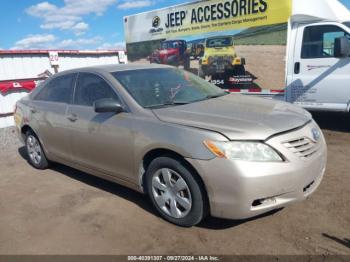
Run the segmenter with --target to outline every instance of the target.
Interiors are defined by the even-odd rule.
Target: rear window
[[[48,82],[43,88],[34,98],[34,100],[45,101],[53,102],[66,103],[70,103],[71,101],[74,82],[75,82],[76,74],[70,74],[68,75],[60,76],[53,79]]]
[[[161,49],[165,49],[178,48],[183,46],[182,42],[180,41],[170,41],[172,42],[168,41],[170,42],[163,42],[161,45]]]

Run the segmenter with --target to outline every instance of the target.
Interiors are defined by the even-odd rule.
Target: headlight
[[[281,156],[271,147],[263,143],[257,142],[240,142],[236,141],[232,142],[216,142],[207,140],[203,142],[209,150],[216,156],[221,158],[225,158],[235,160],[239,160],[257,162],[282,162],[283,160]]]

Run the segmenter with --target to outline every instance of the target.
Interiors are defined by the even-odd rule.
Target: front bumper
[[[327,148],[323,135],[317,143],[318,148],[316,153],[306,159],[301,158],[289,149],[283,146],[282,142],[292,139],[309,135],[311,127],[317,124],[311,123],[299,130],[272,138],[265,142],[281,152],[286,158],[286,162],[276,163],[262,163],[230,160],[217,158],[208,161],[202,160],[187,159],[196,169],[202,178],[207,189],[210,205],[210,211],[212,216],[230,219],[244,219],[256,216],[278,208],[284,207],[291,203],[304,200],[314,192],[320,184],[324,174],[327,160]]]
[[[233,69],[233,67],[231,64],[227,63],[212,63],[214,64],[202,65],[201,64],[202,70],[206,75],[212,75],[217,74],[224,73],[228,71]]]

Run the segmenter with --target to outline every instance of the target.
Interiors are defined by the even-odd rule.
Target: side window
[[[60,76],[53,79],[47,83],[39,93],[35,96],[34,100],[49,101],[51,102],[70,103],[71,101],[72,94],[74,82],[75,80],[76,74],[70,74],[68,75]]]
[[[316,58],[325,58],[334,57],[334,51],[335,39],[341,37],[346,36],[350,40],[350,35],[346,33],[343,29],[333,25],[322,25],[320,26],[311,26],[304,29],[301,58],[307,59]]]
[[[78,105],[87,106],[93,106],[94,102],[98,100],[107,98],[119,101],[119,98],[111,87],[105,80],[98,76],[93,74],[87,73],[80,73],[78,79],[77,87],[76,88],[75,99],[74,104]]]

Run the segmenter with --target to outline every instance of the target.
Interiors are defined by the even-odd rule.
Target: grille
[[[213,62],[222,63],[231,63],[232,61],[232,57],[224,56],[214,56],[213,60],[215,61]]]
[[[222,56],[215,56],[214,58],[214,62],[221,63],[225,62],[224,61],[224,57]]]
[[[302,137],[302,138],[291,140],[283,143],[283,145],[295,154],[299,156],[301,158],[306,159],[310,157],[316,153],[319,149],[319,144],[314,142],[308,138],[306,137]]]

